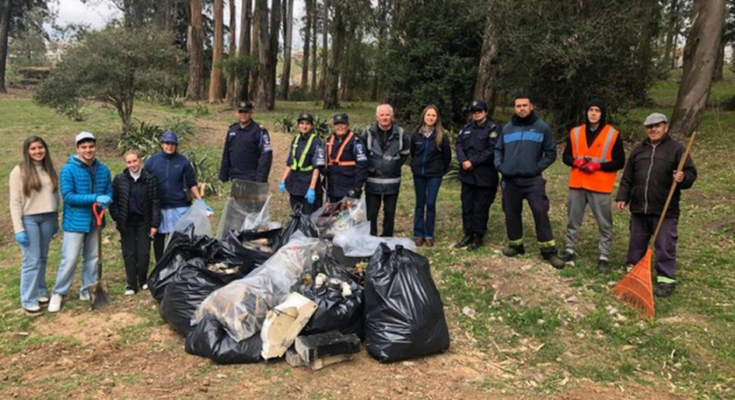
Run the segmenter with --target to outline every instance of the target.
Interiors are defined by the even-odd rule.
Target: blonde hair
[[[140,159],[141,158],[140,155],[139,151],[134,149],[129,149],[131,150],[127,150],[123,155],[124,160],[127,156],[132,154],[136,156],[136,157]]]

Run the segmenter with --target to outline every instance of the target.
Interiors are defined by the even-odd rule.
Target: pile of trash
[[[264,360],[284,357],[291,366],[304,366],[317,370],[334,363],[351,359],[360,352],[363,341],[368,352],[381,362],[390,362],[447,351],[450,341],[440,295],[431,277],[428,260],[415,252],[414,242],[404,239],[371,237],[366,220],[364,197],[326,205],[311,215],[305,215],[297,208],[284,228],[269,221],[268,198],[260,202],[257,211],[250,203],[248,212],[233,218],[243,208],[231,197],[221,223],[217,238],[212,237],[211,225],[207,218],[200,218],[202,210],[192,206],[182,220],[189,222],[172,234],[163,256],[151,274],[148,283],[150,292],[158,303],[161,317],[178,333],[186,338],[185,351],[190,354],[206,357],[219,364],[255,363]],[[366,258],[370,257],[366,268],[359,267]]]

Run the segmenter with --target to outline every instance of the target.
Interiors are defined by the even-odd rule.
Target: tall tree
[[[270,25],[269,41],[270,39],[269,52],[268,77],[267,104],[267,110],[272,110],[275,108],[276,88],[276,69],[278,61],[279,37],[281,14],[281,0],[271,0]]]
[[[324,109],[334,109],[339,108],[339,100],[338,96],[341,61],[342,52],[345,39],[346,29],[344,18],[344,14],[345,0],[332,0],[332,4],[334,9],[333,18],[331,24],[333,42],[332,40],[331,61],[325,75]]]
[[[328,40],[329,18],[329,0],[323,0],[322,21],[322,76],[320,82],[320,90],[324,91],[328,66]]]
[[[255,101],[255,108],[259,110],[266,110],[268,106],[268,76],[270,45],[268,27],[268,0],[255,0],[254,23],[254,34],[257,27],[258,64],[257,75],[254,81]]]
[[[230,18],[229,35],[229,50],[228,57],[233,58],[237,55],[237,35],[236,37],[237,28],[236,0],[229,0],[229,14]],[[235,87],[236,75],[232,79],[228,79],[227,86],[227,100],[231,102],[234,100],[235,94]]]
[[[478,71],[474,94],[474,99],[484,99],[488,105],[489,116],[493,116],[497,94],[497,80],[499,75],[497,58],[498,48],[498,31],[493,16],[499,9],[502,4],[501,0],[491,0],[487,2],[487,15]]]
[[[288,100],[289,92],[291,69],[293,18],[294,0],[284,0],[284,19],[283,23],[284,29],[284,46],[283,67],[283,71],[281,83],[281,98],[284,100]]]
[[[202,9],[202,0],[189,0],[190,18],[190,32],[188,45],[189,53],[189,79],[187,91],[187,98],[191,100],[200,100],[204,98],[204,35]]]
[[[242,57],[250,57],[251,49],[251,32],[252,10],[252,0],[242,0],[241,13],[239,45],[239,55]],[[239,88],[238,93],[238,97],[243,100],[249,98],[249,79],[250,67],[243,72],[238,81]]]
[[[222,102],[222,88],[223,80],[222,65],[224,49],[224,0],[214,0],[214,37],[212,61],[208,99],[209,104],[218,104]]]
[[[670,0],[667,11],[668,17],[667,27],[668,27],[666,34],[664,52],[664,56],[660,72],[660,77],[664,78],[666,74],[665,73],[670,67],[672,57],[671,52],[672,44],[674,44],[674,36],[678,34],[676,30],[679,17],[678,13],[679,11],[680,0]]]
[[[380,60],[384,58],[387,42],[388,14],[387,0],[378,0],[378,6],[376,12],[376,21],[378,29],[377,40],[377,54],[374,61],[378,64]],[[384,71],[383,67],[378,69],[376,65],[374,77],[373,78],[371,94],[371,100],[377,101],[383,80]]]
[[[699,128],[709,93],[715,64],[715,60],[718,55],[721,39],[726,0],[694,0],[692,24],[684,51],[684,63],[683,74],[672,118],[670,131],[672,135],[689,135]]]
[[[308,92],[309,64],[311,40],[312,6],[314,0],[305,0],[305,15],[304,17],[305,25],[303,33],[304,41],[302,61],[302,74],[300,82],[301,89],[303,93]]]
[[[253,0],[255,9],[252,22],[252,39],[251,41],[252,45],[251,54],[253,55],[255,67],[251,71],[250,81],[252,85],[249,98],[253,99],[257,98],[258,87],[260,74],[260,54],[261,39],[260,34],[261,28],[261,19],[258,13],[258,0]],[[267,1],[266,1],[264,10],[265,16],[265,29],[267,29]]]
[[[10,30],[10,23],[13,4],[12,0],[3,0],[1,4],[3,8],[0,8],[0,93],[7,93],[7,90],[5,80],[8,49],[8,42]]]
[[[313,57],[311,62],[312,66],[311,91],[317,91],[317,78],[318,56],[318,48],[317,44],[318,42],[317,38],[318,32],[318,0],[313,0],[313,6],[311,10],[312,14],[312,52]]]

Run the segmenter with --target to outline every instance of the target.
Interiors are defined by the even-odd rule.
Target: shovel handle
[[[105,214],[107,210],[104,208],[99,206],[99,203],[95,202],[94,204],[93,202],[93,213],[96,220],[97,226],[101,227],[102,225],[103,219]]]

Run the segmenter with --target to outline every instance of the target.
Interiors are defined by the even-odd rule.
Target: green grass
[[[520,260],[529,270],[510,270],[519,264],[507,264],[496,253],[506,241],[499,195],[491,209],[487,246],[476,253],[452,250],[448,246],[461,236],[460,187],[454,179],[444,182],[439,196],[436,248],[420,250],[431,260],[432,271],[442,296],[458,347],[511,363],[519,377],[479,382],[478,391],[526,394],[515,385],[527,374],[540,373],[546,378],[534,390],[538,396],[570,389],[566,377],[618,384],[635,383],[673,393],[702,398],[732,398],[735,387],[735,348],[731,345],[735,323],[735,280],[732,269],[735,255],[735,163],[731,155],[735,140],[735,114],[710,107],[706,112],[693,154],[700,175],[694,187],[682,195],[678,255],[679,287],[674,297],[656,300],[656,321],[644,321],[610,296],[610,285],[623,275],[619,269],[610,276],[600,276],[595,269],[598,235],[592,214],[586,215],[578,248],[579,260],[576,267],[550,273],[538,256],[533,224],[527,211],[524,226],[528,254]],[[115,112],[107,108],[88,105],[86,122],[72,122],[46,108],[37,107],[26,94],[0,98],[0,204],[7,204],[7,176],[20,158],[21,142],[34,133],[47,138],[57,166],[71,153],[74,134],[85,129],[100,135],[103,160],[117,173],[123,166],[114,145],[119,122]],[[38,337],[33,320],[18,313],[19,251],[12,238],[7,207],[0,207],[0,221],[6,228],[0,234],[0,354],[7,356],[54,343],[67,343],[72,350],[85,347],[65,336]],[[235,120],[227,106],[209,106],[209,115],[193,118],[194,103],[175,110],[156,105],[136,103],[135,118],[156,122],[177,114],[217,130],[204,130],[183,145],[187,148],[210,151],[218,165],[220,147],[226,126]],[[638,139],[644,134],[637,124],[651,111],[671,113],[678,89],[678,73],[667,81],[656,83],[650,92],[652,105],[629,112],[625,136]],[[552,207],[550,215],[559,247],[563,246],[568,170],[558,161],[544,174]],[[152,301],[136,299],[123,307],[143,320],[119,330],[116,346],[133,346],[145,340],[148,333],[162,324]],[[316,102],[278,103],[275,112],[255,114],[254,119],[278,136],[274,122],[307,110],[326,119],[337,110],[322,111]],[[104,249],[108,284],[116,294],[124,289],[124,274],[115,231],[106,230],[111,243]],[[414,196],[410,171],[406,167],[398,210],[397,235],[411,237]],[[615,239],[612,265],[623,266],[627,249],[628,214],[617,211],[614,216]],[[344,103],[354,126],[363,127],[373,119],[374,103]],[[492,285],[504,279],[523,287],[552,279],[544,291],[523,290],[500,297]],[[714,84],[710,101],[714,106],[734,95],[735,78],[728,73],[725,81]],[[265,364],[259,374],[263,378],[294,378],[299,374],[286,367]],[[568,310],[557,291],[572,292],[586,309],[578,315]],[[52,242],[47,279],[51,288],[59,260],[60,240]],[[65,393],[80,389],[68,381],[50,379],[41,383],[50,391]],[[271,215],[283,222],[286,199],[276,195]],[[197,368],[198,375],[209,376],[222,372],[222,367],[205,364]],[[304,394],[310,398],[331,398],[333,394],[314,391]],[[270,181],[277,180],[284,166],[274,163]],[[137,383],[142,377],[119,371],[126,382]],[[223,206],[223,199],[207,199],[219,212]],[[83,305],[71,301],[68,309],[83,313]],[[507,120],[511,109],[498,110],[499,119]],[[475,312],[465,316],[465,307]]]

